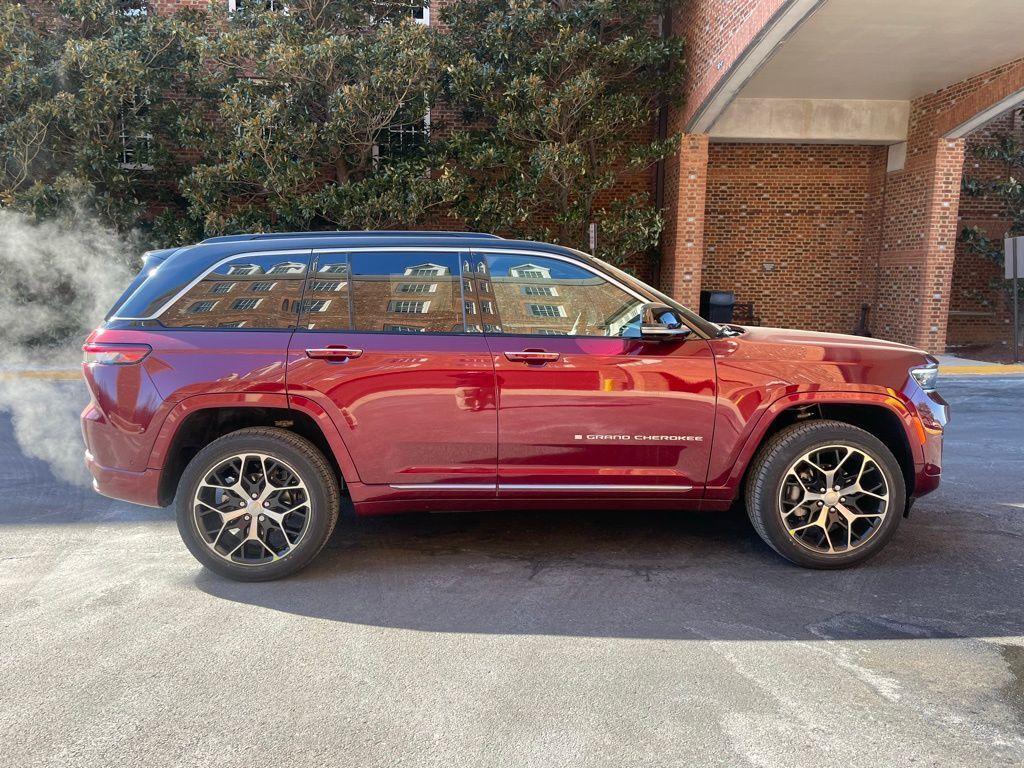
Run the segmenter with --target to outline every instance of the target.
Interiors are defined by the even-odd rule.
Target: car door
[[[472,283],[476,314],[468,320],[484,329],[497,374],[499,446],[498,465],[499,496],[526,496],[552,493],[699,496],[706,479],[711,444],[716,383],[713,358],[708,343],[694,334],[684,340],[653,342],[638,338],[644,298],[577,261],[552,255],[475,253]]]
[[[457,251],[401,248],[317,252],[304,291],[298,329],[292,337],[287,375],[289,396],[309,398],[329,414],[346,445],[362,484],[441,495],[453,490],[493,497],[496,479],[496,404],[494,370],[484,337],[465,331],[461,270],[464,259]]]

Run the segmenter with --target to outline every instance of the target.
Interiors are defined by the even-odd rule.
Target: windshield
[[[600,265],[611,274],[634,289],[650,294],[658,300],[680,312],[687,322],[709,338],[721,335],[722,327],[701,317],[697,314],[677,301],[626,272],[598,258],[579,251],[573,251],[579,255]]]

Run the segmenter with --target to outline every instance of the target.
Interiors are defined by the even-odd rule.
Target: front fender
[[[746,430],[728,443],[720,444],[718,428],[705,496],[708,501],[725,501],[735,499],[745,471],[776,419],[787,410],[808,405],[867,405],[881,407],[894,414],[903,427],[915,466],[915,475],[921,475],[925,462],[923,446],[925,437],[919,416],[894,390],[880,388],[860,391],[841,390],[837,391],[819,390],[798,391],[780,396],[761,409],[756,416],[748,421]]]

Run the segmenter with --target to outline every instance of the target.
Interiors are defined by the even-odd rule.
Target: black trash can
[[[735,303],[735,293],[725,291],[701,291],[700,300],[700,315],[706,319],[716,323],[732,323]]]

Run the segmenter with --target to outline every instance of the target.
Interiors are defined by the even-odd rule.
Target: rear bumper
[[[87,450],[85,456],[85,464],[93,478],[93,487],[98,493],[111,498],[151,507],[160,507],[159,498],[160,469],[148,469],[138,472],[101,466]]]

